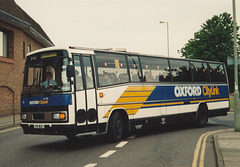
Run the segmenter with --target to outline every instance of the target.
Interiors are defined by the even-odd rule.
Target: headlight
[[[21,114],[21,120],[26,120],[27,118],[27,114]]]
[[[66,114],[64,113],[55,113],[52,115],[52,119],[55,120],[65,120],[66,118]]]

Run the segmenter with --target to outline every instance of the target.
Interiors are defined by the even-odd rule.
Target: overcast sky
[[[207,19],[211,19],[214,15],[218,15],[224,12],[229,12],[232,16],[232,0],[66,0],[15,0],[15,2],[37,22],[38,22],[56,46],[75,46],[99,48],[125,48],[129,51],[152,54],[167,55],[167,24],[159,24],[161,20],[169,23],[170,51],[170,57],[178,57],[181,55],[176,51],[181,49],[189,40],[194,37],[194,33],[200,30],[201,26]],[[236,0],[237,12],[237,22],[240,23],[240,1]]]

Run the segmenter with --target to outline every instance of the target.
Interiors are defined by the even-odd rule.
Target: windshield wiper
[[[30,96],[31,91],[33,87],[34,86],[36,81],[37,81],[39,73],[38,71],[37,73],[37,77],[35,78],[34,79],[32,84],[28,92],[27,96]]]

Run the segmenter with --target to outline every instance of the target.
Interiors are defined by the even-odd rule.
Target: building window
[[[7,52],[7,33],[0,31],[0,57],[8,57]]]
[[[25,42],[23,42],[23,58],[25,58]]]
[[[28,53],[31,52],[31,45],[28,45]]]

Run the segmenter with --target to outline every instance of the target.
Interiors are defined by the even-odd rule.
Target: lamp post
[[[167,42],[168,54],[168,58],[169,56],[169,27],[168,22],[160,21],[160,24],[166,23],[167,25]]]
[[[239,96],[238,79],[238,63],[237,48],[237,44],[236,25],[236,4],[235,0],[232,1],[233,5],[233,25],[234,41],[234,75],[235,83],[234,100],[234,117],[235,131],[240,131],[240,123],[239,125],[240,120],[239,103]]]

